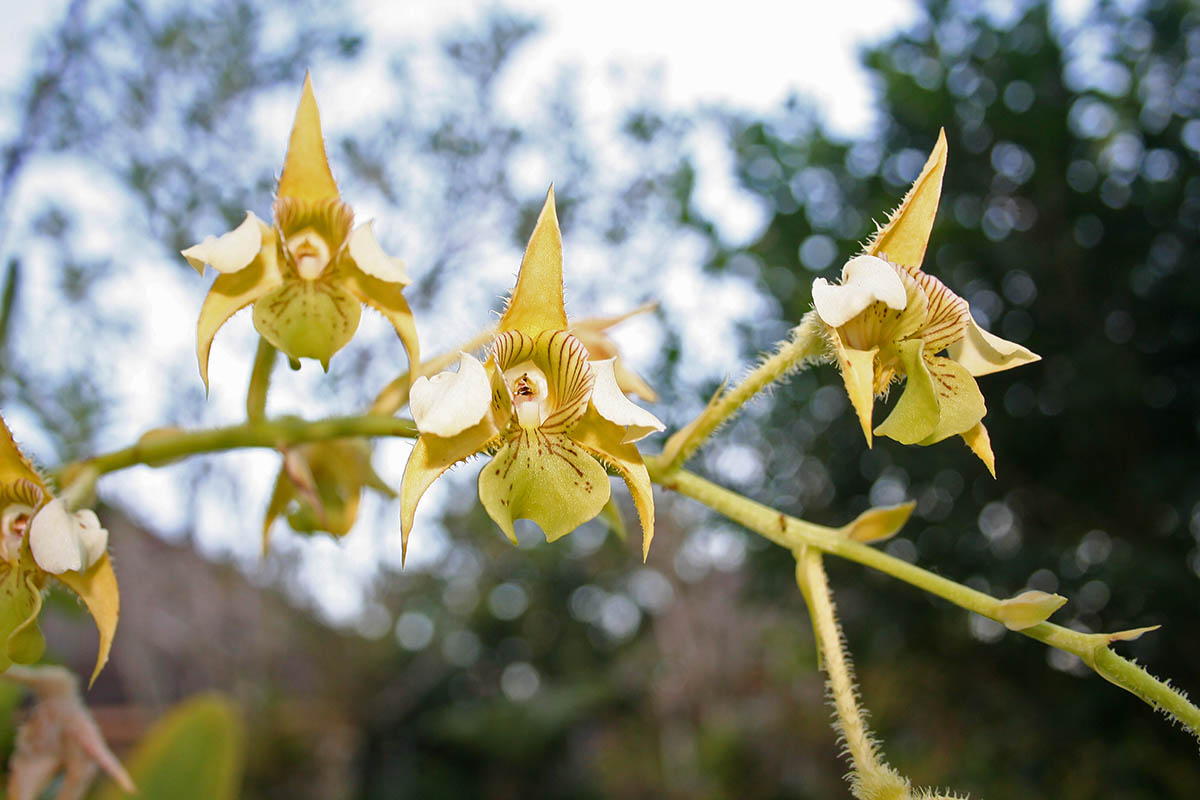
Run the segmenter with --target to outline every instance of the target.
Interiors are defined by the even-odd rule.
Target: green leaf
[[[137,800],[233,800],[238,796],[242,779],[245,732],[243,725],[231,703],[218,694],[195,697],[177,706],[155,724],[139,744],[127,762],[128,770],[138,788]],[[128,800],[128,796],[110,780],[106,780],[94,800]]]

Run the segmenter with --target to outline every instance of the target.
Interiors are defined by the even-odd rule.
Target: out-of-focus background
[[[663,395],[654,410],[674,429],[808,311],[812,278],[833,276],[914,179],[942,126],[951,144],[945,189],[925,268],[969,300],[977,320],[1044,355],[1041,363],[982,379],[999,477],[995,481],[959,442],[909,449],[883,439],[867,450],[834,367],[808,371],[756,401],[692,462],[695,469],[750,496],[814,521],[839,525],[869,505],[916,499],[917,513],[887,551],[1003,597],[1030,586],[1071,598],[1055,619],[1090,631],[1164,625],[1123,650],[1194,696],[1200,693],[1200,415],[1200,15],[1187,0],[1045,4],[931,0],[888,7],[852,3],[826,19],[744,2],[738,22],[615,11],[607,17],[530,3],[419,12],[420,4],[145,0],[73,1],[38,10],[10,5],[0,112],[0,409],[25,448],[46,466],[127,444],[149,427],[229,424],[240,419],[256,337],[245,313],[218,334],[207,401],[194,362],[194,318],[211,280],[192,273],[177,250],[235,225],[248,208],[266,217],[304,73],[311,69],[342,194],[416,279],[408,292],[427,354],[455,347],[500,308],[547,185],[554,181],[565,238],[569,314],[615,313],[654,299],[660,308],[617,329],[625,355]],[[342,541],[275,528],[271,556],[258,558],[260,521],[281,457],[257,451],[108,476],[98,486],[123,594],[114,657],[89,696],[117,748],[128,748],[165,707],[210,688],[233,697],[248,726],[244,798],[536,797],[817,798],[848,796],[790,556],[678,497],[657,493],[659,529],[648,561],[597,520],[550,546],[530,524],[512,548],[476,503],[473,466],[454,470],[423,501],[406,571],[399,568],[398,504],[370,495],[356,529]],[[889,758],[914,780],[984,797],[1155,798],[1200,795],[1195,741],[1072,659],[856,565],[830,561],[829,570],[866,703]],[[310,417],[358,410],[407,365],[393,332],[372,314],[330,367],[277,372],[269,412]],[[57,594],[44,624],[52,658],[86,673],[96,645],[88,616]],[[384,442],[374,451],[378,472],[396,487],[410,443]]]

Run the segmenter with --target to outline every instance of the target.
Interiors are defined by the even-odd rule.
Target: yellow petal
[[[530,238],[520,269],[517,282],[506,310],[497,328],[501,331],[516,330],[533,337],[545,330],[564,330],[568,327],[563,300],[562,257],[562,243],[556,211],[554,193],[551,186]]]
[[[339,197],[339,192],[328,163],[322,134],[319,114],[310,76],[306,74],[302,96],[297,110],[286,157],[277,192],[278,197],[290,197],[312,202]]]
[[[601,416],[626,430],[623,442],[635,442],[653,433],[664,430],[665,426],[655,415],[631,402],[620,389],[614,367],[614,358],[598,361],[592,360],[591,366],[595,375],[595,381],[591,398],[593,406]]]
[[[908,299],[906,289],[896,269],[885,261],[874,256],[860,255],[850,260],[843,266],[840,284],[831,284],[823,278],[815,279],[812,286],[812,296],[816,312],[822,321],[833,327],[840,327],[877,302],[881,302],[893,310],[900,311],[907,307]]]
[[[843,347],[834,333],[835,350],[848,396],[858,417],[868,445],[872,446],[872,424],[874,396],[876,349],[863,351]]]
[[[255,302],[253,316],[255,327],[269,343],[292,359],[311,358],[318,360],[326,370],[331,357],[353,338],[361,318],[361,305],[358,298],[338,285],[312,281],[296,280],[287,282]]]
[[[634,444],[623,441],[624,432],[623,428],[599,416],[594,408],[590,408],[582,420],[571,432],[571,437],[594,457],[624,480],[631,494],[643,532],[643,557],[645,561],[654,533],[654,510],[652,484],[640,453]]]
[[[420,347],[414,318],[410,308],[402,293],[402,286],[367,274],[356,268],[344,268],[343,285],[362,302],[382,314],[393,326],[406,352],[410,367],[410,378],[414,379],[420,375]]]
[[[244,220],[237,228],[219,237],[209,235],[200,243],[180,252],[198,273],[203,274],[204,266],[208,264],[218,271],[225,274],[238,271],[248,266],[263,247],[263,223],[253,213],[248,211]]]
[[[513,524],[516,519],[530,519],[540,526],[548,541],[555,541],[598,515],[611,495],[607,472],[589,453],[564,434],[547,433],[538,429],[523,430],[502,447],[490,463],[481,470],[479,478],[479,495],[485,510],[512,541],[516,542]]]
[[[1057,594],[1051,594],[1038,590],[1029,590],[1001,602],[997,610],[997,617],[1009,630],[1016,631],[1024,630],[1045,621],[1067,602],[1067,598]]]
[[[984,375],[1040,360],[1040,356],[1018,344],[998,337],[981,328],[973,318],[970,319],[963,337],[948,347],[948,355],[961,364],[974,376]]]
[[[947,143],[943,129],[922,171],[897,209],[869,242],[865,250],[867,255],[885,255],[892,262],[909,266],[918,266],[922,263],[939,202],[947,155]]]
[[[460,353],[460,362],[457,372],[444,371],[430,378],[421,376],[412,383],[409,404],[413,419],[419,431],[441,437],[452,437],[479,423],[492,407],[492,385],[489,374],[482,363],[467,353]]]
[[[379,244],[372,231],[373,220],[365,224],[353,230],[349,236],[348,247],[350,257],[354,260],[357,267],[365,273],[386,282],[407,285],[411,282],[402,259],[388,256]]]
[[[401,514],[402,560],[406,557],[408,537],[411,531],[418,502],[428,488],[436,479],[453,465],[485,450],[499,433],[490,416],[475,426],[453,437],[445,438],[429,435],[421,435],[415,444],[405,468],[401,483]]]
[[[49,493],[45,485],[31,464],[20,451],[2,416],[0,416],[0,486],[15,483],[19,481],[30,481],[45,495]]]
[[[914,267],[905,269],[926,299],[926,304],[921,323],[913,332],[924,340],[926,353],[939,353],[961,340],[971,319],[967,302],[948,288],[937,278]]]
[[[201,377],[208,392],[208,361],[213,339],[219,328],[236,312],[282,285],[283,280],[279,269],[273,237],[271,245],[263,249],[258,257],[247,268],[235,273],[219,275],[205,300],[200,312],[197,328],[197,354]]]
[[[97,662],[89,683],[93,683],[108,659],[119,616],[119,594],[117,581],[109,556],[105,554],[85,572],[68,572],[56,577],[82,599],[92,616],[99,631],[99,644]]]
[[[977,385],[968,372],[955,362],[945,357],[924,355],[924,346],[922,340],[908,340],[901,345],[901,357],[907,377],[907,382],[899,401],[889,416],[875,431],[876,435],[886,436],[904,444],[928,445],[970,430],[980,421],[986,412],[986,406]]]
[[[995,458],[990,443],[990,438],[987,431],[981,421],[961,435],[964,440],[973,453],[977,455],[988,469],[990,474],[995,478]]]

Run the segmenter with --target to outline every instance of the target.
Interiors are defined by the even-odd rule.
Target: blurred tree
[[[765,203],[771,221],[748,249],[715,244],[711,269],[749,274],[779,301],[784,319],[797,322],[811,306],[811,277],[834,273],[897,203],[944,125],[951,155],[926,269],[968,299],[978,320],[1045,356],[1038,366],[981,379],[999,470],[994,482],[957,441],[919,449],[879,440],[867,451],[833,368],[805,374],[772,397],[768,429],[737,425],[730,447],[749,442],[768,460],[757,493],[809,518],[840,522],[868,504],[917,499],[916,517],[887,550],[1005,597],[1029,585],[1072,598],[1059,616],[1092,631],[1162,623],[1165,630],[1129,648],[1153,672],[1175,676],[1186,690],[1200,660],[1200,643],[1188,633],[1199,620],[1200,482],[1194,469],[1200,401],[1199,325],[1200,277],[1194,258],[1200,226],[1200,15],[1186,2],[1150,2],[1137,10],[1101,2],[1076,25],[1056,21],[1048,3],[1026,2],[1003,12],[971,2],[931,1],[917,26],[865,51],[864,62],[880,90],[879,122],[870,136],[848,142],[828,134],[814,113],[798,101],[769,119],[728,118],[742,185]],[[919,782],[937,782],[984,796],[1147,797],[1188,795],[1200,790],[1193,743],[1073,663],[1012,636],[985,620],[973,619],[851,565],[831,565],[852,650],[859,654],[865,695],[890,754]],[[790,555],[770,549],[757,559],[759,603],[790,581]],[[751,349],[767,349],[776,331],[764,325],[767,336],[748,334]],[[1072,765],[1064,770],[1058,744],[1071,747]],[[707,463],[721,465],[719,443]]]

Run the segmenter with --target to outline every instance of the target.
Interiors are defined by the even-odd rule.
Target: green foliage
[[[148,800],[235,800],[240,796],[245,741],[245,732],[237,710],[228,700],[218,695],[195,697],[173,708],[152,727],[125,763],[138,789],[138,797]],[[124,800],[127,796],[115,784],[105,783],[94,796],[94,800]]]

